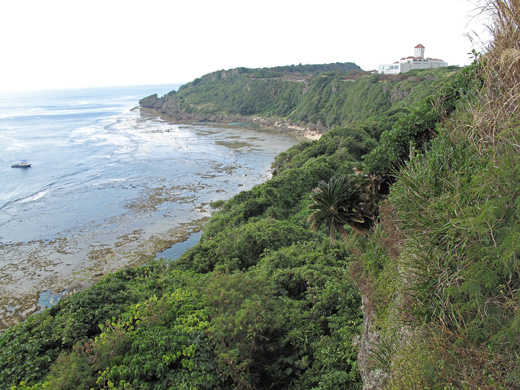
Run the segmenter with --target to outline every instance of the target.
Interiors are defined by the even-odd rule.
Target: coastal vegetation
[[[318,141],[302,143],[279,155],[273,163],[274,178],[232,198],[212,205],[218,210],[205,226],[201,241],[175,262],[151,261],[144,266],[122,270],[0,334],[0,387],[16,389],[341,389],[520,389],[520,320],[518,306],[520,295],[520,238],[519,167],[520,3],[494,0],[484,9],[495,22],[490,28],[494,39],[488,50],[466,68],[415,72],[395,81],[367,74],[349,82],[348,74],[307,72],[305,82],[283,80],[288,69],[254,70],[218,78],[219,71],[162,98],[149,97],[142,104],[164,113],[265,115],[309,125],[319,122],[330,128]],[[251,113],[239,113],[240,102],[228,103],[217,97],[245,94],[248,81],[251,91],[275,91],[269,98],[256,95]],[[359,115],[350,107],[344,110],[333,90],[369,96]]]
[[[300,65],[298,76],[290,71],[291,67],[278,67],[276,72],[264,69],[254,70],[239,68],[211,73],[182,86],[178,91],[173,91],[160,98],[154,95],[140,101],[141,106],[153,109],[172,118],[180,120],[237,121],[241,120],[249,122],[253,116],[268,119],[267,123],[277,120],[289,124],[313,128],[322,131],[339,126],[346,126],[355,122],[362,122],[371,127],[372,132],[371,136],[377,138],[381,132],[386,129],[403,113],[408,112],[413,103],[430,96],[456,75],[459,69],[455,67],[448,67],[432,70],[410,72],[405,75],[379,75],[361,71],[353,64],[347,63],[320,66],[314,65]],[[259,72],[273,77],[259,77]]]

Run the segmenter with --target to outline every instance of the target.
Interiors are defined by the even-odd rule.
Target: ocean
[[[47,306],[63,292],[82,288],[110,272],[132,265],[141,264],[154,257],[176,258],[188,247],[196,244],[201,235],[200,228],[213,212],[209,204],[217,200],[226,199],[270,178],[270,166],[276,155],[300,141],[296,137],[242,124],[178,124],[137,110],[138,100],[154,93],[162,96],[179,85],[157,85],[152,86],[124,87],[28,92],[0,96],[0,319],[5,325],[22,318],[43,306]],[[22,159],[32,164],[31,168],[10,168]]]

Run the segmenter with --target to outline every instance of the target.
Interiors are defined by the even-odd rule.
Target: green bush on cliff
[[[414,149],[423,151],[430,140],[435,137],[438,131],[438,126],[453,113],[461,99],[469,99],[474,90],[481,85],[481,79],[478,73],[479,63],[475,62],[474,64],[464,69],[452,80],[444,84],[438,95],[427,98],[417,105],[407,114],[401,116],[393,126],[382,134],[378,144],[372,151],[364,156],[364,164],[366,171],[376,175],[388,175],[397,170],[413,153]]]
[[[165,269],[165,265],[160,263],[152,263],[145,268],[129,269],[121,271],[109,276],[88,289],[61,301],[55,306],[39,314],[31,316],[24,322],[10,328],[0,335],[0,386],[5,387],[23,380],[32,381],[40,378],[46,373],[50,366],[63,350],[70,350],[74,344],[80,340],[92,337],[99,333],[99,325],[107,320],[118,316],[125,311],[128,305],[137,302],[154,293],[159,293],[163,290],[161,284],[157,279]],[[148,285],[149,280],[154,280],[153,285]]]

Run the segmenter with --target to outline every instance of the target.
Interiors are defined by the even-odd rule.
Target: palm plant
[[[328,183],[324,181],[320,181],[317,187],[311,195],[311,199],[315,202],[308,207],[315,210],[308,218],[311,230],[316,230],[324,226],[327,228],[331,241],[335,244],[335,233],[338,231],[343,239],[348,243],[348,235],[343,225],[349,224],[355,231],[364,232],[359,227],[364,225],[366,221],[359,207],[362,202],[361,196],[354,185],[352,184],[349,176],[342,176],[340,177],[332,177]]]

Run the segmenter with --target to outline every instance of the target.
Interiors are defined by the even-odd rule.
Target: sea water
[[[160,96],[179,86],[149,86],[50,91],[0,95],[0,317],[32,311],[40,294],[58,293],[72,286],[86,284],[105,274],[130,265],[139,264],[158,254],[175,259],[189,245],[193,245],[200,237],[199,229],[212,212],[209,204],[217,200],[226,199],[269,178],[271,164],[275,156],[300,141],[289,135],[255,128],[245,125],[179,124],[136,110],[139,99],[157,92]],[[21,159],[33,164],[31,168],[10,168]]]

